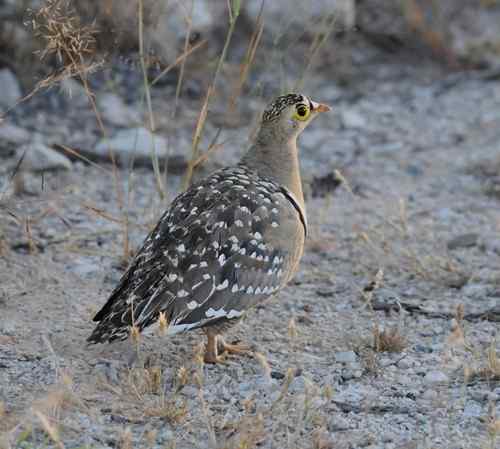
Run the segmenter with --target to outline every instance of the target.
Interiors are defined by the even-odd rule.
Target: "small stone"
[[[436,399],[438,395],[436,391],[431,389],[426,389],[422,395],[422,398],[426,400],[431,401]]]
[[[0,108],[8,109],[14,106],[22,97],[22,92],[18,81],[16,77],[9,69],[5,68],[0,70],[0,85],[2,88],[2,93],[0,96]]]
[[[449,250],[452,250],[460,248],[467,248],[475,246],[477,243],[479,235],[476,233],[467,233],[458,236],[448,241],[447,246]]]
[[[473,299],[483,299],[488,296],[490,287],[486,285],[477,283],[471,283],[464,286],[461,291],[467,297]]]
[[[451,209],[446,207],[439,209],[436,214],[438,219],[444,224],[449,224],[457,218],[457,213]]]
[[[246,396],[247,393],[251,391],[255,388],[255,385],[253,383],[249,382],[242,382],[238,384],[239,394],[242,396]]]
[[[332,432],[337,431],[344,431],[348,430],[352,427],[351,423],[340,415],[337,414],[337,415],[330,417],[328,421],[328,430]]]
[[[79,277],[89,279],[94,278],[99,271],[99,266],[94,259],[81,257],[74,260],[71,266],[71,271],[77,274]]]
[[[428,384],[441,384],[446,383],[450,380],[449,379],[447,375],[441,371],[440,371],[435,370],[427,372],[427,373],[424,378],[424,381]]]
[[[463,411],[463,415],[468,418],[479,418],[483,413],[482,407],[477,402],[473,401],[468,401],[465,406]]]
[[[2,123],[0,126],[0,157],[9,157],[13,155],[16,147],[22,144],[27,143],[30,139],[30,133],[26,130],[22,128],[12,124],[8,123]]]
[[[343,352],[337,352],[335,355],[335,359],[337,363],[343,363],[345,364],[350,363],[354,363],[357,359],[357,358],[356,354],[352,351],[345,351]]]
[[[34,143],[27,144],[21,147],[18,151],[19,155],[25,154],[24,161],[23,159],[22,167],[33,171],[37,171],[68,170],[72,169],[72,163],[67,157],[40,142],[32,142]]]
[[[140,116],[136,111],[127,106],[123,100],[118,95],[111,93],[105,93],[98,98],[98,104],[103,116],[105,120],[113,125],[120,127],[126,127],[140,122]]]
[[[413,365],[412,360],[411,360],[407,358],[404,358],[397,363],[398,368],[403,369],[408,369],[412,367]]]
[[[494,235],[489,234],[491,235],[484,236],[480,239],[479,246],[483,251],[493,252],[497,254],[498,255],[500,255],[500,239],[497,234],[492,234]]]
[[[156,149],[156,154],[159,160],[164,160],[167,154],[167,141],[162,137],[153,133],[146,128],[140,127],[138,128],[128,129],[119,131],[109,140],[103,139],[99,141],[95,148],[88,151],[101,159],[110,160],[109,147],[113,150],[117,162],[121,165],[127,165],[133,161],[137,164],[151,164],[152,150]]]
[[[429,346],[427,346],[420,344],[416,344],[414,348],[416,352],[423,353],[431,353],[433,352],[433,348]]]

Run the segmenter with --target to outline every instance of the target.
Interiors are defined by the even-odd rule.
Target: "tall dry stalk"
[[[196,163],[199,157],[199,145],[206,122],[208,108],[211,99],[215,90],[217,81],[224,62],[226,57],[227,51],[233,35],[241,7],[240,0],[227,0],[229,19],[229,28],[226,37],[223,49],[221,54],[211,83],[207,90],[206,96],[200,112],[193,137],[191,159],[188,163],[183,185],[184,189],[187,189],[191,183]]]
[[[302,90],[306,77],[319,52],[319,51],[328,39],[334,29],[336,22],[336,18],[333,14],[329,16],[325,16],[323,20],[318,32],[314,36],[313,40],[309,48],[307,61],[303,71],[300,77],[295,83],[294,90]]]
[[[143,78],[143,82],[148,112],[149,124],[150,131],[152,132],[151,158],[153,166],[157,190],[162,200],[166,197],[166,193],[160,170],[158,156],[156,151],[154,135],[156,128],[152,105],[150,88],[147,73],[147,66],[144,48],[144,7],[143,0],[138,0],[138,14],[139,48],[139,56]]]
[[[239,78],[231,96],[229,104],[228,113],[233,114],[235,110],[237,101],[246,82],[256,54],[257,49],[263,34],[264,26],[263,18],[264,0],[262,0],[254,31],[252,34],[243,62],[241,65]]]

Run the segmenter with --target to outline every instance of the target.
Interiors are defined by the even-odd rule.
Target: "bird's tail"
[[[131,334],[132,326],[123,323],[117,324],[108,319],[103,319],[105,320],[99,322],[91,334],[87,339],[88,344],[93,344],[111,342],[118,340],[126,340]]]

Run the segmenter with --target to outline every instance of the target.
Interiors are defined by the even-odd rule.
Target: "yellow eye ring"
[[[297,105],[295,109],[294,118],[301,121],[307,120],[310,114],[310,110],[308,106],[302,103]]]

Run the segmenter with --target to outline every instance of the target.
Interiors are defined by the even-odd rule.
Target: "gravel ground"
[[[71,170],[23,173],[24,194],[14,196],[9,176],[16,162],[15,156],[3,157],[0,169],[0,302],[0,448],[269,448],[472,449],[500,447],[500,207],[500,83],[496,72],[445,74],[434,66],[417,68],[404,61],[370,67],[370,76],[342,87],[330,81],[326,72],[317,71],[306,83],[307,94],[334,107],[333,114],[318,119],[300,138],[311,233],[299,274],[278,297],[253,310],[229,337],[253,344],[258,356],[229,359],[221,366],[201,366],[197,356],[203,334],[195,332],[170,338],[154,335],[141,339],[138,349],[127,343],[86,347],[85,340],[92,328],[91,317],[104,302],[124,268],[125,220],[127,216],[131,248],[136,248],[161,211],[180,188],[181,177],[169,172],[167,200],[158,197],[153,172],[145,167],[113,172],[111,164],[94,165],[73,160]],[[79,96],[69,100],[52,91],[15,110],[7,121],[28,131],[31,139],[40,132],[46,144],[62,143],[90,154],[100,137],[92,113]],[[224,127],[219,140],[226,143],[210,160],[205,171],[235,161],[242,152],[262,102],[250,96],[240,99],[245,111],[231,128]],[[181,104],[175,130],[163,110],[165,93],[154,92],[160,128],[177,154],[187,154],[200,100]],[[215,105],[207,127],[207,143],[220,125]],[[129,368],[127,362],[137,349],[141,363]],[[133,98],[126,107],[135,109]]]

